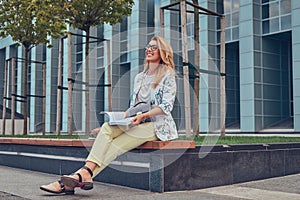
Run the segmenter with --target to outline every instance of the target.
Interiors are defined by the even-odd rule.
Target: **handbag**
[[[149,103],[145,102],[139,102],[137,103],[132,107],[127,110],[129,118],[130,117],[131,117],[144,113],[149,112],[147,111],[151,110],[151,107]]]

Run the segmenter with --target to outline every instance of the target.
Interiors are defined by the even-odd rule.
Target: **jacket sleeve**
[[[166,115],[169,115],[173,109],[174,104],[175,100],[176,92],[176,84],[175,75],[168,73],[163,81],[163,84],[161,88],[159,89],[158,94],[161,100],[158,105]]]
[[[130,102],[129,107],[133,107],[135,105],[135,101],[138,89],[139,89],[139,87],[141,80],[142,74],[140,73],[136,75],[134,79],[133,91],[130,97]]]

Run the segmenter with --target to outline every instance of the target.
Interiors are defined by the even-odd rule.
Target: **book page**
[[[131,123],[132,117],[128,118],[125,118],[125,112],[107,112],[103,111],[102,113],[101,111],[101,114],[105,114],[107,115],[109,119],[108,123],[110,124],[108,125],[130,125]]]

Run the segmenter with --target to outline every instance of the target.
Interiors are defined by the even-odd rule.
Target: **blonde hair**
[[[153,84],[153,88],[156,88],[159,83],[165,75],[167,71],[169,71],[173,74],[175,75],[174,64],[173,55],[173,51],[171,45],[163,38],[159,36],[153,36],[150,41],[152,41],[152,40],[157,42],[158,49],[160,52],[161,62],[159,67],[156,73],[156,79],[155,79]],[[148,63],[145,58],[144,63],[144,72],[147,72],[149,68],[149,63]]]

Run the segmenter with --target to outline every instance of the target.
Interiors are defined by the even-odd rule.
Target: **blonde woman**
[[[112,126],[107,123],[103,124],[99,133],[96,138],[92,148],[87,158],[84,166],[73,174],[68,176],[62,176],[60,180],[40,187],[40,189],[52,193],[57,193],[74,194],[74,188],[78,187],[85,190],[89,190],[93,188],[93,178],[103,170],[112,161],[118,156],[126,152],[135,148],[148,141],[160,140],[164,141],[176,139],[178,137],[176,125],[171,115],[175,99],[176,91],[175,73],[174,68],[173,51],[169,43],[163,38],[155,35],[145,47],[145,53],[144,70],[135,77],[133,92],[131,97],[130,106],[134,106],[137,102],[146,102],[150,104],[151,108],[148,112],[135,116],[132,120],[132,124],[131,128],[125,128],[121,126]],[[149,123],[144,121],[148,119]]]

